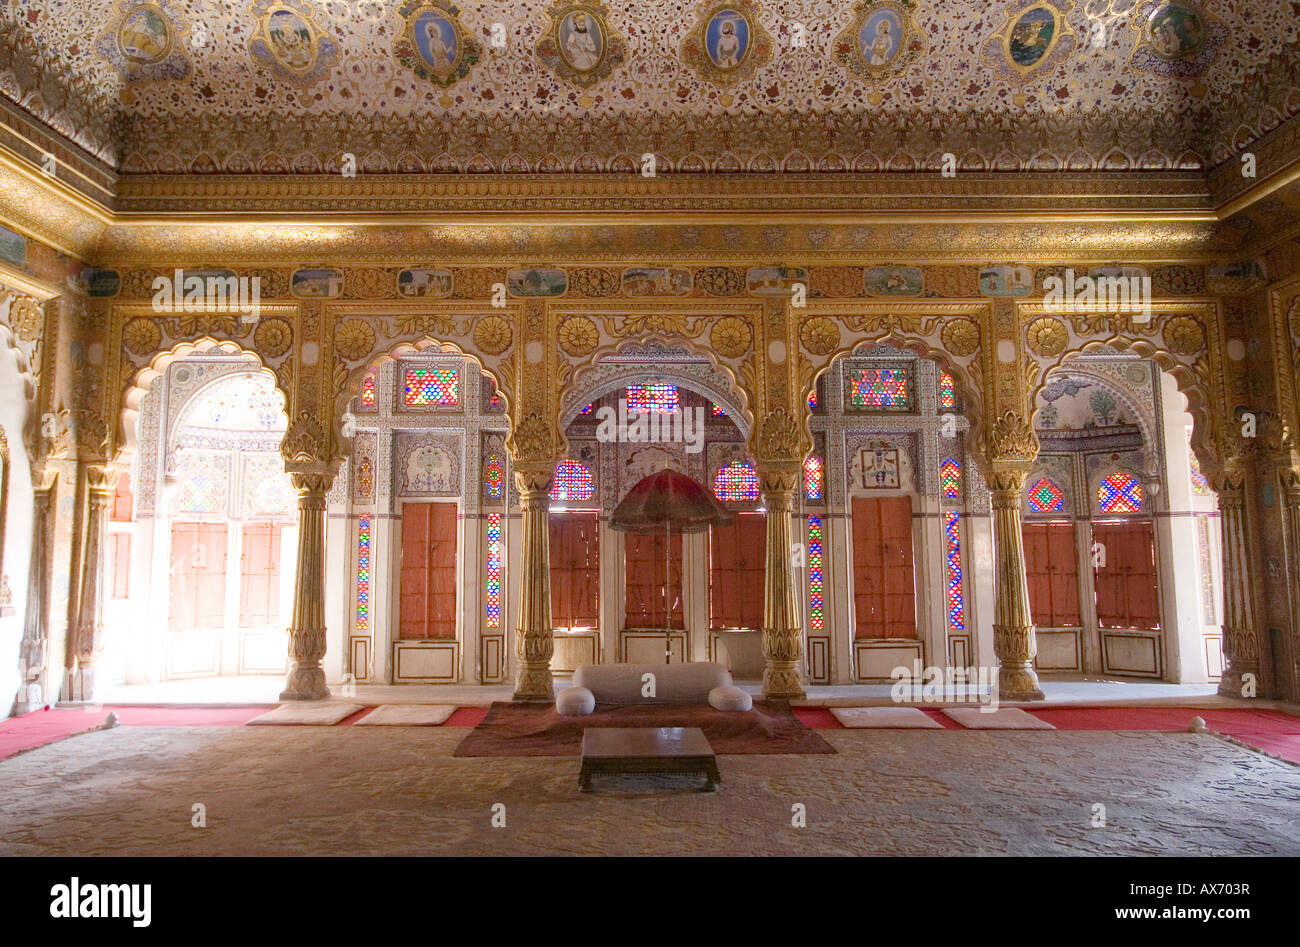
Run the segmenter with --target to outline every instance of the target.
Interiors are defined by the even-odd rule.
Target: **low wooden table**
[[[590,792],[592,776],[598,774],[692,774],[706,776],[707,782],[704,791],[715,791],[721,781],[714,752],[700,728],[643,728],[584,728],[579,786],[581,791]]]

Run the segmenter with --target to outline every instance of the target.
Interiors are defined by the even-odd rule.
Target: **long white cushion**
[[[574,686],[560,690],[556,699],[556,710],[558,714],[568,716],[587,715],[593,713],[595,708],[595,698],[591,691],[584,687]]]
[[[715,710],[727,712],[745,712],[752,709],[752,698],[750,694],[736,686],[720,686],[710,690],[708,694],[708,702]]]
[[[681,702],[706,701],[712,688],[732,685],[731,675],[722,664],[707,662],[693,662],[682,664],[603,664],[583,665],[574,672],[572,685],[589,689],[598,703],[629,704],[655,702]],[[654,697],[643,696],[644,674],[654,674]]]

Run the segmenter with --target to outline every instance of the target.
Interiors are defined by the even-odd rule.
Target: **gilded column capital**
[[[1030,424],[1025,418],[1013,411],[1009,411],[996,419],[986,435],[985,455],[993,466],[1023,467],[1027,470],[1037,456],[1039,449],[1038,440]]]
[[[522,467],[516,465],[513,471],[516,485],[522,504],[528,504],[531,509],[537,504],[542,504],[544,509],[548,501],[554,475],[554,465],[549,463],[544,466],[529,464]]]

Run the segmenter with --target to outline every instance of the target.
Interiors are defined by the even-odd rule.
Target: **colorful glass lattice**
[[[1030,510],[1037,513],[1063,512],[1064,495],[1062,490],[1056,482],[1048,478],[1041,478],[1028,489],[1027,499]]]
[[[947,582],[946,586],[949,627],[954,630],[964,630],[964,600],[962,590],[962,574],[959,525],[961,517],[957,511],[947,511],[945,515],[946,561]]]
[[[374,371],[365,376],[361,387],[360,402],[362,407],[371,408],[376,407],[376,377]]]
[[[807,458],[804,463],[804,475],[805,495],[808,500],[821,500],[823,493],[823,463],[820,457],[813,455]]]
[[[864,368],[853,370],[850,380],[850,404],[854,407],[877,407],[890,408],[907,407],[909,403],[908,390],[908,373],[906,369],[898,368]]]
[[[557,465],[550,497],[551,501],[589,501],[594,495],[594,479],[591,469],[577,460],[567,459]]]
[[[815,386],[810,395],[808,401],[809,409],[815,411],[817,407],[817,392]]]
[[[486,594],[486,620],[488,628],[499,628],[501,624],[501,569],[502,553],[501,530],[502,514],[492,512],[488,517],[487,537],[488,541]]]
[[[678,389],[676,385],[660,383],[649,383],[645,384],[629,386],[627,390],[627,412],[632,413],[676,413],[680,408]]]
[[[582,415],[587,415],[592,413],[594,408],[594,403],[588,403],[579,413]]]
[[[822,526],[820,517],[811,515],[808,519],[808,533],[809,537],[808,556],[809,580],[809,620],[810,630],[819,631],[824,628],[824,606]]]
[[[1211,488],[1201,468],[1199,460],[1194,452],[1189,451],[1189,457],[1190,475],[1193,494],[1202,497],[1211,495]]]
[[[718,469],[715,475],[713,488],[716,498],[723,501],[746,501],[759,499],[759,488],[755,468],[751,465],[741,461],[735,461]]]
[[[499,455],[493,454],[487,463],[484,474],[484,480],[486,484],[488,496],[492,498],[499,498],[503,495],[504,474],[503,465]]]
[[[961,483],[961,465],[954,457],[947,457],[941,465],[941,482],[942,494],[944,498],[953,499],[960,497]]]
[[[197,474],[186,479],[179,488],[175,500],[176,508],[179,512],[190,513],[214,513],[220,510],[220,485],[212,478],[204,474]]]
[[[956,399],[954,378],[949,372],[940,372],[939,395],[939,407],[950,409],[956,407]]]
[[[455,368],[444,369],[432,368],[407,368],[405,372],[405,404],[409,406],[456,406],[459,402],[459,370]]]
[[[363,514],[358,521],[356,592],[356,632],[365,633],[369,630],[369,606],[371,583],[370,559],[371,551],[371,518],[369,514]]]
[[[1107,476],[1099,483],[1097,494],[1099,508],[1104,513],[1135,513],[1141,511],[1142,503],[1141,483],[1131,475],[1117,472]]]
[[[719,405],[713,402],[712,409],[712,415],[715,417],[721,417],[726,416],[726,411]]]

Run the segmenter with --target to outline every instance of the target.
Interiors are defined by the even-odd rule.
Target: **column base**
[[[520,668],[517,678],[515,691],[511,699],[517,702],[552,702],[555,698],[553,676],[548,665],[542,668]]]
[[[1258,669],[1249,669],[1237,670],[1230,667],[1221,677],[1217,693],[1221,696],[1238,699],[1255,699],[1259,696],[1260,676]],[[1243,678],[1249,674],[1253,679],[1253,693],[1249,697],[1244,693],[1246,686]]]
[[[1026,701],[1045,700],[1045,695],[1039,685],[1037,674],[1031,665],[1009,666],[1004,664],[998,668],[998,692],[997,697],[999,701]]]
[[[763,676],[763,694],[764,698],[792,700],[806,698],[806,693],[803,688],[801,676],[796,668],[780,668],[769,665],[765,668]]]
[[[94,693],[95,687],[93,665],[88,665],[75,668],[65,668],[59,699],[59,703],[95,703]]]
[[[296,666],[288,673],[285,688],[279,696],[279,700],[322,700],[330,697],[330,691],[327,686],[323,668],[317,666]]]

